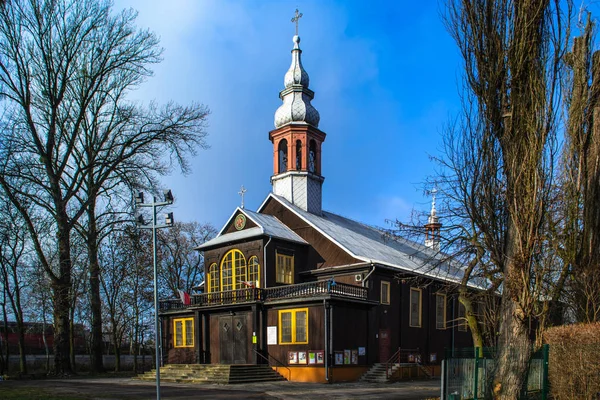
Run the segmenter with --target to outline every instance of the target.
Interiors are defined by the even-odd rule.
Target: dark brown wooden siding
[[[220,269],[221,261],[227,252],[233,249],[237,249],[241,251],[246,259],[247,262],[251,256],[257,256],[260,264],[260,283],[261,287],[264,287],[263,266],[263,239],[258,239],[245,242],[226,246],[215,249],[205,251],[204,253],[206,269],[213,263],[217,263]]]
[[[277,340],[279,344],[280,327],[279,326],[279,311],[284,310],[289,310],[301,308],[308,308],[308,344],[276,345],[268,345],[268,353],[273,357],[286,365],[288,364],[288,351],[304,351],[308,352],[309,350],[324,351],[324,318],[323,305],[310,305],[300,304],[296,306],[288,306],[269,309],[267,313],[267,326],[276,326],[278,335]]]
[[[361,261],[352,257],[338,246],[332,242],[300,218],[279,202],[270,198],[261,212],[267,214],[275,216],[292,230],[313,246],[308,255],[308,265],[317,268],[350,264]]]

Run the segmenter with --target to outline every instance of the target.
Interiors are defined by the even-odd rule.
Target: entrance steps
[[[391,381],[386,375],[386,365],[382,363],[375,363],[366,373],[362,375],[359,381],[363,382],[378,383],[386,383]],[[392,364],[391,369],[391,376],[395,372],[400,368],[400,364]]]
[[[387,383],[404,379],[430,379],[434,377],[432,370],[428,367],[418,363],[400,363],[390,364],[390,368],[386,376],[386,364],[382,363],[376,363],[358,380],[362,382],[383,383]]]
[[[232,365],[210,364],[170,364],[160,368],[160,376],[161,382],[204,383],[233,384],[286,380],[286,379],[267,365],[244,365],[240,364]],[[156,370],[152,370],[143,374],[137,376],[135,379],[147,381],[155,381],[156,377]]]

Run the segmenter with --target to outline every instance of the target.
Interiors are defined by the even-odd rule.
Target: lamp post
[[[169,213],[165,214],[165,223],[157,226],[157,208],[173,204],[173,196],[171,190],[164,190],[164,201],[158,202],[154,195],[152,203],[144,203],[144,193],[138,192],[135,198],[136,207],[152,207],[152,223],[145,223],[143,215],[138,215],[137,222],[138,228],[143,229],[152,229],[153,251],[153,269],[154,291],[155,327],[155,352],[156,374],[156,399],[160,400],[160,349],[161,345],[159,317],[158,316],[158,287],[157,264],[157,239],[156,230],[159,229],[173,226],[173,213]]]

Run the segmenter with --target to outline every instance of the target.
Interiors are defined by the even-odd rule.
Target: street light
[[[173,204],[174,199],[171,190],[164,190],[164,201],[158,201],[154,195],[152,203],[144,203],[144,194],[141,192],[137,192],[135,199],[136,206],[141,207],[152,207],[152,220],[151,224],[146,224],[142,215],[138,215],[136,221],[139,229],[151,229],[153,242],[153,268],[154,290],[155,327],[155,351],[156,373],[156,399],[160,400],[160,334],[159,336],[160,329],[158,313],[157,254],[157,239],[156,230],[159,229],[173,226],[173,212],[165,214],[165,223],[157,226],[157,208]]]

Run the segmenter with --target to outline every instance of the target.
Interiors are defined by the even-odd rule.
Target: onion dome
[[[311,105],[311,101],[314,97],[314,93],[309,88],[309,78],[301,63],[301,55],[302,51],[299,47],[300,37],[296,34],[293,38],[294,46],[292,50],[292,63],[284,78],[285,89],[281,91],[279,96],[284,103],[276,110],[274,121],[275,127],[278,128],[290,123],[305,123],[318,128],[320,117],[318,111]]]

